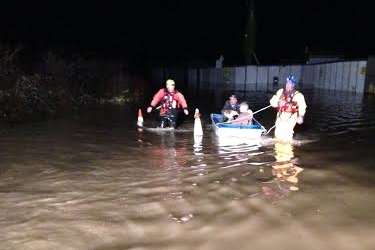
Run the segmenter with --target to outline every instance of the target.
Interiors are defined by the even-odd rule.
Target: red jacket
[[[152,108],[153,107],[156,107],[159,103],[163,102],[164,97],[168,95],[168,91],[164,88],[162,88],[155,94],[151,103]],[[173,100],[176,101],[177,105],[177,108],[181,108],[185,109],[187,108],[187,104],[185,99],[184,97],[179,91],[175,90],[175,92],[171,94],[173,95]]]

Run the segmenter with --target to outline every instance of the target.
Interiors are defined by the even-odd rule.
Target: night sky
[[[22,45],[25,49],[41,52],[49,48],[70,53],[86,53],[101,57],[118,58],[130,60],[140,60],[148,63],[161,64],[183,64],[187,62],[208,62],[214,64],[215,57],[222,53],[227,65],[243,64],[241,40],[243,36],[248,12],[244,0],[232,1],[165,0],[111,1],[24,1],[2,2],[0,20],[0,41],[7,44]],[[368,1],[330,1],[326,0],[306,1],[260,1],[255,1],[255,9],[257,33],[256,38],[256,52],[262,64],[275,63],[285,60],[302,60],[306,44],[313,51],[331,53],[360,58],[375,53],[375,41],[373,33],[374,14]]]

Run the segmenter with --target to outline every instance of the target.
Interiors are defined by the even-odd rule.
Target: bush
[[[139,84],[141,82],[129,72],[128,68],[121,63],[117,62],[109,62],[101,60],[88,59],[81,56],[69,57],[59,55],[53,52],[48,52],[42,60],[31,63],[33,65],[26,65],[18,62],[26,61],[18,58],[20,49],[17,49],[5,46],[0,43],[0,120],[11,122],[19,122],[44,119],[52,117],[78,109],[83,106],[102,103],[123,104],[140,100],[144,95],[145,83]],[[138,87],[132,89],[130,85]],[[24,72],[32,72],[31,74]]]
[[[11,122],[18,122],[27,120],[31,120],[54,116],[64,107],[68,104],[71,106],[73,101],[70,95],[68,95],[66,91],[60,87],[49,83],[47,79],[43,78],[38,75],[34,75],[30,76],[21,76],[12,89],[0,91],[0,114],[2,119]]]

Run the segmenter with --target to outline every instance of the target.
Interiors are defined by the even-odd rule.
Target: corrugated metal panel
[[[220,86],[221,85],[224,83],[223,74],[223,70],[221,69],[216,69],[216,76],[217,82]]]
[[[331,78],[333,67],[333,63],[329,63],[328,66],[328,68],[326,81],[327,86],[326,84],[328,90],[331,90],[332,86],[331,85]]]
[[[235,83],[238,84],[244,84],[245,82],[245,69],[247,68],[243,67],[236,67],[235,70]]]
[[[353,61],[350,65],[350,70],[349,87],[349,91],[352,92],[356,92],[357,85],[358,71],[358,62]]]
[[[211,86],[214,82],[215,84],[215,70],[214,68],[211,68],[207,69],[208,73],[208,81],[210,84]]]
[[[300,81],[301,81],[304,87],[306,87],[308,84],[308,72],[309,74],[308,69],[309,71],[308,65],[304,65],[303,67],[302,65],[301,72],[301,77]]]
[[[216,89],[217,85],[217,75],[216,68],[213,68],[209,70],[209,74],[210,80],[209,78],[210,87],[211,91],[212,89]]]
[[[248,66],[246,67],[247,73],[246,78],[246,82],[252,84],[256,84],[257,78],[257,67],[255,66]]]
[[[257,67],[255,66],[247,66],[246,69],[246,90],[253,91],[257,90],[256,89],[257,73]]]
[[[320,69],[319,65],[315,65],[313,66],[314,74],[313,79],[314,85],[316,88],[319,84],[319,73]]]
[[[274,90],[275,87],[278,87],[273,85],[273,81],[274,77],[278,77],[280,82],[279,73],[279,66],[269,66],[268,75],[268,85],[267,90],[270,91]]]
[[[321,65],[322,69],[322,73],[321,84],[321,89],[325,89],[326,87],[326,82],[327,70],[328,66],[327,64],[323,64]]]
[[[314,66],[312,65],[307,65],[303,67],[303,83],[305,87],[312,88],[314,84],[313,77],[314,79]]]
[[[208,69],[204,69],[204,81],[207,85],[208,86],[209,86],[210,80],[210,69],[206,68]]]
[[[364,93],[365,91],[365,83],[366,75],[367,61],[360,61],[358,64],[358,70],[359,68],[357,83],[357,93]]]
[[[224,82],[228,89],[232,90],[236,89],[235,88],[234,80],[235,82],[234,75],[235,77],[234,68],[232,67],[227,67],[223,68],[223,78]]]
[[[224,68],[223,69],[223,76],[224,82],[234,83],[234,68],[230,67],[226,67]]]
[[[305,85],[307,84],[309,76],[308,77],[309,71],[308,73],[309,69],[309,65],[303,65],[302,68],[302,75],[301,80],[304,84]]]
[[[236,90],[245,90],[245,74],[246,68],[244,67],[236,67],[235,70],[235,80]]]
[[[267,90],[268,76],[268,67],[264,66],[260,66],[258,67],[257,80],[257,90],[260,91],[265,91]]]
[[[329,65],[325,64],[320,65],[322,66],[322,70],[321,85],[321,89],[325,89],[326,87],[326,82],[327,70],[328,66]]]
[[[350,69],[351,63],[349,62],[344,62],[343,65],[343,73],[342,90],[345,91],[349,91],[350,87],[349,89],[350,73]]]
[[[317,88],[322,89],[324,88],[324,83],[325,69],[325,65],[321,64],[322,65],[318,65],[318,73],[319,71],[317,83]]]
[[[331,66],[331,73],[329,83],[329,90],[334,90],[336,89],[335,84],[336,86],[337,69],[337,63],[332,63]]]
[[[336,67],[337,69],[335,85],[335,89],[339,91],[342,91],[343,89],[343,76],[344,64],[342,62],[338,62]]]
[[[292,73],[302,82],[304,88],[312,87],[317,88],[330,90],[347,91],[362,93],[365,91],[365,85],[367,61],[353,61],[351,62],[343,62],[312,65],[266,66],[256,66],[228,67],[221,69],[200,69],[200,87],[208,89],[224,89],[254,91],[254,90],[265,91],[272,91],[276,88],[284,85],[287,76]],[[172,78],[178,82],[185,81],[185,71],[177,69],[164,69],[165,76]],[[197,85],[197,69],[189,69],[187,72],[188,82],[189,86],[193,88]],[[164,80],[163,69],[154,69],[152,72],[153,81],[159,81],[158,84]],[[273,86],[273,79],[276,75],[279,79],[279,86]]]
[[[284,85],[286,81],[287,76],[290,74],[290,66],[280,66],[280,79],[279,77],[280,84]]]
[[[331,63],[324,65],[326,66],[325,69],[324,84],[324,89],[330,89],[330,82],[331,72],[332,64]]]

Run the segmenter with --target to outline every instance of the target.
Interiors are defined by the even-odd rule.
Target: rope
[[[267,135],[277,126],[275,125],[273,126],[264,134],[262,135]]]
[[[271,105],[270,105],[268,106],[267,106],[254,112],[253,111],[253,115],[257,114],[258,113],[271,107]]]
[[[254,112],[253,111],[253,115],[254,115],[258,113],[271,107],[271,105],[267,106],[258,110]],[[226,124],[230,124],[233,122],[231,121],[225,121],[227,122],[223,122],[217,123],[217,125]],[[258,123],[264,128],[257,120],[256,121],[254,117],[253,120],[254,120]]]

